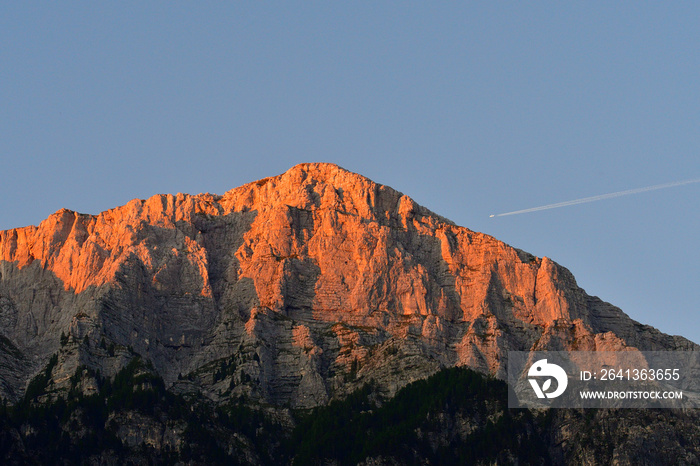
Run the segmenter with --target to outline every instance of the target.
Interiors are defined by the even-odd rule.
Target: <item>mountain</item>
[[[31,443],[17,412],[61,404],[83,413],[76,425],[85,424],[85,399],[97,399],[110,408],[98,430],[110,431],[110,441],[134,449],[147,445],[157,453],[128,453],[136,458],[165,458],[165,450],[181,454],[192,439],[175,406],[238,407],[237,416],[260,416],[283,436],[302,423],[295,413],[322,410],[371,386],[366,403],[388,401],[411,384],[454,367],[468,367],[486,376],[505,379],[508,350],[699,350],[697,345],[679,336],[669,336],[631,319],[618,308],[584,292],[568,270],[545,257],[540,259],[491,237],[457,225],[419,205],[404,194],[331,164],[300,164],[281,175],[249,183],[222,195],[158,195],[92,216],[61,209],[36,226],[0,231],[0,396],[16,409],[7,419],[0,447],[10,458]],[[255,428],[250,432],[236,432],[241,444],[223,450],[245,452],[245,462],[263,462]],[[143,391],[144,406],[169,406],[157,414],[144,411],[130,398]],[[563,435],[557,420],[548,423],[551,438]],[[700,459],[700,446],[691,427],[695,445],[690,461]],[[671,438],[668,448],[675,452],[689,449]],[[69,419],[62,410],[56,425],[63,430]],[[66,434],[69,442],[79,442],[83,437]],[[573,454],[559,448],[552,456]]]

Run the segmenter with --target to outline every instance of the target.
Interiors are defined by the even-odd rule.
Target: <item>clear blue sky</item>
[[[698,184],[565,208],[499,218],[489,215],[587,196],[700,177],[700,3],[692,2],[83,2],[1,2],[0,17],[0,229],[35,224],[61,207],[93,213],[158,193],[221,193],[246,182],[280,173],[300,162],[330,161],[402,191],[420,203],[466,227],[489,234],[539,256],[548,256],[570,269],[586,291],[619,306],[635,319],[700,342],[697,295],[700,275]]]

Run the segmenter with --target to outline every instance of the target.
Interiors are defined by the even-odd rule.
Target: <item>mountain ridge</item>
[[[521,461],[637,464],[641,463],[698,464],[697,416],[690,412],[676,413],[557,410],[510,413],[506,406],[504,382],[510,350],[700,350],[697,344],[632,320],[618,308],[582,291],[569,271],[547,257],[539,258],[484,234],[461,227],[419,205],[404,194],[331,164],[300,164],[278,176],[252,182],[219,195],[157,195],[91,216],[61,209],[36,226],[0,231],[0,456],[10,463],[59,461],[108,464],[201,463],[281,464],[307,461],[328,464],[350,464],[352,458],[365,458],[359,464],[425,463],[425,458],[473,461]],[[638,452],[650,441],[659,452],[650,459]],[[389,440],[362,438],[370,432]],[[386,423],[396,418],[398,432]]]
[[[695,344],[633,321],[619,309],[585,293],[568,270],[545,257],[537,258],[487,235],[461,227],[423,207],[404,194],[332,164],[299,164],[281,175],[251,182],[220,195],[157,195],[91,216],[61,209],[38,225],[0,232],[0,318],[6,343],[0,350],[8,370],[0,373],[2,396],[17,400],[29,378],[57,351],[62,351],[59,334],[76,346],[55,370],[64,372],[59,381],[81,364],[113,376],[135,353],[150,359],[169,385],[178,387],[180,377],[198,373],[213,362],[248,355],[227,381],[239,391],[271,402],[313,407],[371,380],[379,380],[390,393],[441,368],[462,364],[504,379],[507,350],[568,349],[610,350],[632,347],[642,350],[696,348]],[[103,357],[100,342],[123,349],[120,356]],[[23,371],[13,366],[13,355],[21,354]],[[211,373],[197,382],[201,388],[210,385]],[[399,364],[389,375],[387,365]]]

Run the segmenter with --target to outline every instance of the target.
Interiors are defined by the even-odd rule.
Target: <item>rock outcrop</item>
[[[469,366],[504,379],[508,350],[552,349],[607,350],[635,347],[641,350],[698,349],[690,340],[666,335],[634,321],[617,308],[583,292],[569,271],[547,258],[538,258],[489,236],[461,227],[421,206],[404,194],[331,164],[301,164],[279,176],[258,180],[220,195],[158,195],[92,216],[61,209],[37,226],[0,231],[0,396],[12,401],[21,396],[30,378],[43,369],[53,353],[60,355],[50,377],[59,390],[79,366],[112,376],[137,354],[150,361],[169,387],[178,392],[200,392],[214,400],[245,396],[282,406],[306,408],[324,404],[372,380],[389,394],[444,367]]]

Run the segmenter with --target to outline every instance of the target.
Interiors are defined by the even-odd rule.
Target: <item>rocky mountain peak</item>
[[[202,390],[212,397],[254,396],[271,403],[302,407],[315,406],[373,379],[390,393],[410,382],[448,366],[465,365],[503,378],[509,349],[655,349],[688,348],[694,344],[632,321],[622,311],[580,290],[570,272],[547,258],[537,258],[483,234],[460,227],[421,206],[402,193],[332,164],[299,164],[281,175],[252,182],[221,195],[158,195],[90,216],[62,209],[37,225],[0,232],[0,317],[2,336],[0,358],[10,369],[0,374],[0,390],[9,398],[20,396],[29,378],[44,366],[52,354],[60,353],[54,376],[60,381],[81,365],[111,375],[137,354],[150,362],[167,383],[183,390]]]
[[[264,211],[283,205],[307,211],[322,210],[336,211],[370,220],[387,222],[399,220],[411,214],[430,216],[443,223],[452,223],[420,206],[407,196],[391,188],[374,182],[367,178],[330,163],[304,163],[296,166],[279,176],[262,179],[232,190],[226,193],[220,201],[226,211],[234,211],[249,210]]]

